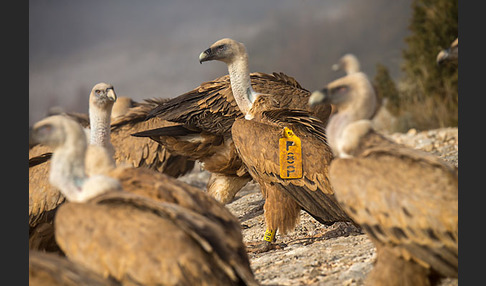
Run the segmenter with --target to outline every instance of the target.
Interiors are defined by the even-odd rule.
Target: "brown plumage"
[[[58,206],[65,201],[64,196],[60,193],[58,189],[48,183],[50,164],[50,159],[52,155],[52,149],[47,146],[38,144],[29,149],[29,249],[41,250],[61,253],[54,239],[54,234],[53,219]]]
[[[350,221],[349,217],[342,211],[335,200],[327,178],[327,169],[332,155],[326,144],[324,126],[321,120],[310,115],[308,111],[295,109],[282,109],[297,105],[288,102],[292,100],[307,98],[305,93],[288,94],[280,93],[276,90],[268,90],[273,95],[264,95],[252,89],[250,73],[248,71],[248,57],[244,45],[231,39],[223,39],[218,41],[200,55],[200,61],[217,60],[227,63],[230,77],[233,97],[243,115],[234,121],[231,132],[235,148],[244,164],[242,168],[246,171],[259,183],[265,199],[265,218],[268,230],[274,231],[278,229],[284,233],[294,228],[300,214],[301,207],[322,223],[330,224],[337,221]],[[284,127],[290,128],[303,140],[304,174],[303,179],[281,179],[279,163],[279,140],[282,136]],[[325,158],[317,162],[316,155]],[[330,111],[329,105],[324,110]],[[262,250],[268,249],[266,245]],[[286,103],[281,104],[280,100]]]
[[[260,184],[262,192],[265,198],[264,213],[267,230],[278,230],[283,234],[294,229],[299,220],[301,208],[321,223],[329,225],[339,221],[352,221],[340,206],[336,200],[328,178],[329,164],[333,158],[332,153],[327,143],[324,127],[321,121],[303,110],[278,109],[278,105],[269,107],[268,102],[274,100],[271,95],[259,95],[253,103],[249,113],[253,117],[251,120],[243,119],[236,120],[232,129],[233,139],[239,155],[242,159],[246,168],[253,178]],[[303,177],[298,179],[283,179],[280,174],[279,151],[279,139],[283,137],[284,127],[291,129],[295,135],[301,139],[302,149]]]
[[[113,106],[111,116],[111,120],[114,121],[119,118],[117,117],[123,116],[129,112],[131,108],[135,107],[139,105],[140,104],[129,97],[123,96],[120,97],[117,97],[117,99]]]
[[[29,249],[42,250],[62,253],[57,244],[54,238],[54,231],[53,220],[59,206],[66,200],[60,191],[49,183],[50,169],[50,161],[52,154],[52,149],[37,142],[29,142],[29,157]],[[90,93],[90,109],[94,109],[101,105],[108,105],[110,112],[106,114],[110,116],[112,106],[116,99],[116,95],[112,86],[105,83],[98,83],[92,89]],[[89,117],[87,123],[85,115],[62,113],[58,115],[70,118],[85,127],[89,124]],[[113,147],[109,141],[106,146],[113,152]],[[109,136],[109,133],[103,132],[103,137]],[[90,136],[85,132],[85,136]],[[30,135],[29,133],[29,141],[31,141]]]
[[[149,100],[137,104],[127,100],[121,104],[116,104],[116,95],[113,91],[113,99],[108,101],[101,109],[101,117],[94,110],[99,107],[101,100],[94,95],[97,90],[113,90],[112,86],[104,83],[99,83],[93,87],[90,96],[90,110],[100,121],[106,123],[100,128],[96,128],[100,134],[109,135],[109,139],[95,136],[90,140],[99,141],[109,141],[110,148],[114,148],[114,157],[117,164],[128,163],[135,167],[146,167],[176,177],[183,175],[192,169],[195,162],[179,155],[172,155],[161,145],[151,140],[140,138],[135,138],[129,135],[132,131],[148,128],[153,124],[162,125],[172,125],[171,123],[155,118],[144,122],[147,113],[161,101]],[[29,151],[29,249],[52,251],[60,251],[54,241],[52,220],[58,205],[64,202],[64,196],[48,182],[51,155],[52,151],[48,146],[28,144],[34,146]],[[126,109],[127,102],[132,106],[125,115],[119,115],[113,124],[110,133],[109,127],[112,109],[118,105],[117,109]],[[62,113],[62,116],[66,116],[75,120],[85,127],[90,128],[90,119],[78,114]]]
[[[375,132],[369,119],[374,107],[375,95],[365,74],[359,73],[340,78],[328,84],[323,91],[315,92],[311,98],[314,103],[322,101],[335,104],[338,108],[338,113],[332,116],[327,127],[328,135],[333,151],[337,157],[330,165],[330,178],[338,200],[354,220],[361,225],[377,248],[377,259],[374,267],[366,281],[371,285],[436,285],[441,277],[458,277],[458,170],[434,155],[398,144]]]
[[[458,63],[458,38],[456,38],[451,44],[449,48],[441,50],[438,54],[436,60],[437,64],[440,65],[447,63],[453,63],[457,65]]]
[[[201,161],[205,169],[212,173],[207,186],[208,193],[223,203],[229,203],[235,195],[251,178],[242,166],[241,160],[237,155],[231,136],[231,127],[235,119],[243,117],[234,97],[232,89],[230,75],[225,75],[214,80],[203,83],[198,87],[191,91],[162,103],[150,112],[149,117],[153,116],[170,121],[180,123],[178,127],[153,129],[138,133],[133,135],[149,137],[164,145],[172,152],[187,156],[192,159]],[[282,106],[307,109],[307,101],[311,93],[302,87],[295,79],[282,73],[269,74],[257,72],[249,74],[252,89],[261,93],[274,93]],[[314,114],[318,114],[322,121],[326,122],[332,108],[328,105],[311,108]]]
[[[29,285],[34,286],[79,286],[83,285],[90,286],[112,286],[119,285],[121,284],[112,279],[108,278],[104,278],[100,275],[86,268],[67,259],[66,257],[55,254],[29,250]]]
[[[152,109],[166,101],[168,99],[147,99],[141,102],[137,102],[128,97],[117,97],[112,107],[110,116],[112,124],[110,134],[112,143],[115,151],[114,157],[117,163],[128,163],[135,167],[147,167],[169,175],[175,177],[181,176],[189,172],[193,169],[195,162],[183,156],[172,154],[162,145],[158,144],[152,140],[141,139],[130,136],[130,134],[142,130],[150,129],[154,127],[172,126],[176,124],[156,118],[145,120],[148,114]],[[72,112],[66,113],[66,112],[61,113],[78,121],[81,125],[89,130],[90,126],[90,121],[89,114]],[[30,158],[29,164],[33,164],[37,161],[42,160],[42,156],[35,158]],[[50,154],[42,154],[45,156]]]
[[[104,277],[110,276],[122,283],[137,283],[145,285],[161,284],[166,285],[256,285],[243,242],[238,220],[223,206],[196,188],[168,176],[145,168],[119,167],[107,173],[99,174],[89,177],[85,175],[83,162],[85,157],[86,141],[80,126],[68,118],[59,116],[44,119],[34,125],[33,137],[42,143],[51,146],[54,150],[51,162],[51,182],[61,190],[68,201],[59,208],[55,218],[55,234],[58,244],[70,260],[100,274]]]
[[[150,111],[155,107],[165,101],[164,99],[147,99],[142,102],[137,103],[137,106],[129,109],[127,113],[122,116],[117,116],[115,120],[111,122],[111,141],[115,148],[115,153],[114,157],[117,163],[126,162],[135,167],[146,167],[174,177],[179,177],[189,172],[193,169],[195,162],[187,157],[171,153],[164,145],[159,144],[155,141],[144,138],[137,138],[129,135],[132,133],[157,127],[166,126],[172,126],[176,124],[157,118],[145,119]]]

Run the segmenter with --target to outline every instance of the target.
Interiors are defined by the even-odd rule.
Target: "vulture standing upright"
[[[180,181],[176,186],[177,179],[150,170],[130,167],[121,169],[145,170],[166,178],[164,182],[150,176],[139,178],[126,178],[130,180],[141,180],[142,184],[131,184],[132,188],[139,188],[142,195],[125,190],[126,183],[108,173],[100,173],[87,176],[85,170],[85,158],[93,153],[85,154],[88,148],[84,132],[78,123],[66,116],[52,116],[39,121],[33,126],[32,135],[33,140],[51,147],[53,151],[49,181],[62,192],[67,201],[60,206],[55,217],[55,239],[69,260],[97,273],[105,278],[110,277],[123,284],[140,285],[258,285],[251,270],[237,219],[223,206],[200,191]],[[165,196],[176,203],[156,199]],[[201,214],[197,209],[202,209],[209,214]],[[105,147],[96,149],[106,151]],[[177,203],[183,201],[187,206]]]
[[[333,155],[327,144],[324,126],[321,120],[313,116],[307,110],[282,108],[278,97],[271,94],[258,93],[251,88],[247,53],[243,44],[231,39],[226,38],[216,42],[200,55],[200,61],[218,60],[227,63],[234,98],[245,117],[236,119],[231,130],[233,140],[239,156],[244,163],[244,167],[259,184],[265,198],[264,213],[267,229],[260,252],[269,249],[277,229],[284,233],[293,229],[299,220],[301,207],[322,224],[331,224],[338,221],[351,221],[334,198],[333,191],[328,180],[328,168]],[[282,139],[287,140],[284,150],[280,147]],[[301,142],[295,144],[294,139]],[[281,168],[286,163],[285,170]]]
[[[374,267],[367,278],[368,285],[436,285],[441,277],[458,277],[458,170],[434,155],[396,143],[373,130],[370,119],[376,100],[371,84],[364,73],[354,73],[329,83],[323,90],[314,92],[310,100],[310,104],[331,103],[338,107],[338,112],[330,118],[327,130],[330,145],[336,158],[330,164],[330,179],[335,191],[337,199],[355,221],[361,225],[376,247],[377,255]]]
[[[149,129],[144,132],[138,132],[133,136],[149,137],[162,144],[173,153],[183,155],[201,162],[205,169],[211,173],[207,186],[208,193],[224,204],[231,202],[237,192],[251,180],[250,176],[242,166],[242,161],[238,156],[231,135],[231,128],[235,119],[244,117],[234,98],[232,87],[232,81],[229,75],[225,75],[214,80],[203,83],[195,89],[160,104],[149,113],[149,118],[155,117],[180,124],[176,126]],[[252,87],[257,92],[274,94],[281,107],[308,109],[326,123],[332,108],[329,104],[310,108],[306,105],[311,93],[302,87],[295,79],[282,73],[269,74],[256,72],[249,74]]]

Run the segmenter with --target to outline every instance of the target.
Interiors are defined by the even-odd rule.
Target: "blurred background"
[[[384,86],[378,96],[391,96],[390,115],[403,120],[389,129],[401,131],[413,127],[419,129],[435,128],[445,126],[457,126],[457,67],[451,66],[440,69],[435,66],[435,57],[440,50],[447,47],[457,36],[457,1],[443,0],[394,0],[340,0],[333,1],[311,0],[213,0],[197,1],[179,0],[175,1],[87,0],[82,1],[52,0],[29,0],[29,125],[45,116],[52,107],[71,112],[88,112],[88,97],[92,87],[99,82],[113,83],[118,96],[128,96],[138,101],[155,97],[170,98],[189,91],[203,82],[227,74],[227,67],[221,62],[198,63],[198,55],[219,38],[230,37],[247,45],[251,72],[283,72],[297,79],[304,88],[312,91],[345,74],[330,69],[346,53],[353,53],[358,57],[362,69],[375,82],[375,86]],[[445,105],[446,110],[424,116],[417,106],[423,106],[429,112],[438,105]],[[431,78],[441,78],[440,82],[428,87]]]

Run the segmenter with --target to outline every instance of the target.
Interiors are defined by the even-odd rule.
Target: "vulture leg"
[[[276,240],[275,236],[278,229],[283,235],[294,229],[296,225],[299,221],[301,208],[294,199],[278,189],[274,184],[261,182],[261,191],[265,198],[264,211],[265,222],[267,227],[262,241],[253,245],[249,248],[249,252],[258,253],[265,252],[274,249],[280,249],[286,246],[284,243],[276,244]]]

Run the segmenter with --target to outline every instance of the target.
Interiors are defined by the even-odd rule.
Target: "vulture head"
[[[346,54],[340,58],[339,62],[331,66],[334,71],[343,71],[347,73],[345,74],[348,74],[361,71],[360,70],[360,64],[356,56],[352,54]]]
[[[246,55],[246,50],[245,46],[241,43],[229,38],[225,38],[217,41],[199,55],[199,59],[200,63],[213,60],[218,60],[227,63],[227,64],[233,62],[237,58]]]
[[[80,124],[68,117],[63,115],[54,115],[45,118],[35,123],[30,131],[30,140],[33,142],[51,147],[54,150],[59,147],[76,142],[75,146],[81,146],[77,148],[82,148],[86,149],[86,136],[84,131]],[[67,136],[68,133],[73,133],[73,136]]]
[[[111,109],[117,98],[113,85],[101,82],[101,83],[96,84],[93,88],[90,94],[89,102],[94,104],[94,105],[104,109]]]
[[[49,182],[54,186],[58,188],[68,201],[83,202],[109,190],[121,190],[121,186],[118,180],[101,175],[95,175],[88,177],[85,172],[85,158],[87,147],[87,140],[82,126],[74,120],[66,116],[60,115],[55,115],[43,119],[35,124],[32,129],[32,139],[38,143],[46,145],[53,148],[53,155],[51,161],[49,177]]]
[[[338,112],[348,110],[354,114],[358,114],[361,119],[369,119],[372,115],[375,109],[376,103],[376,97],[371,83],[366,75],[361,72],[350,74],[333,81],[320,90],[314,91],[309,99],[309,105],[312,106],[323,103],[329,103],[334,105]]]
[[[441,50],[438,54],[436,59],[437,65],[441,65],[447,62],[453,62],[457,63],[458,61],[458,38],[456,38],[453,42],[449,48]]]

